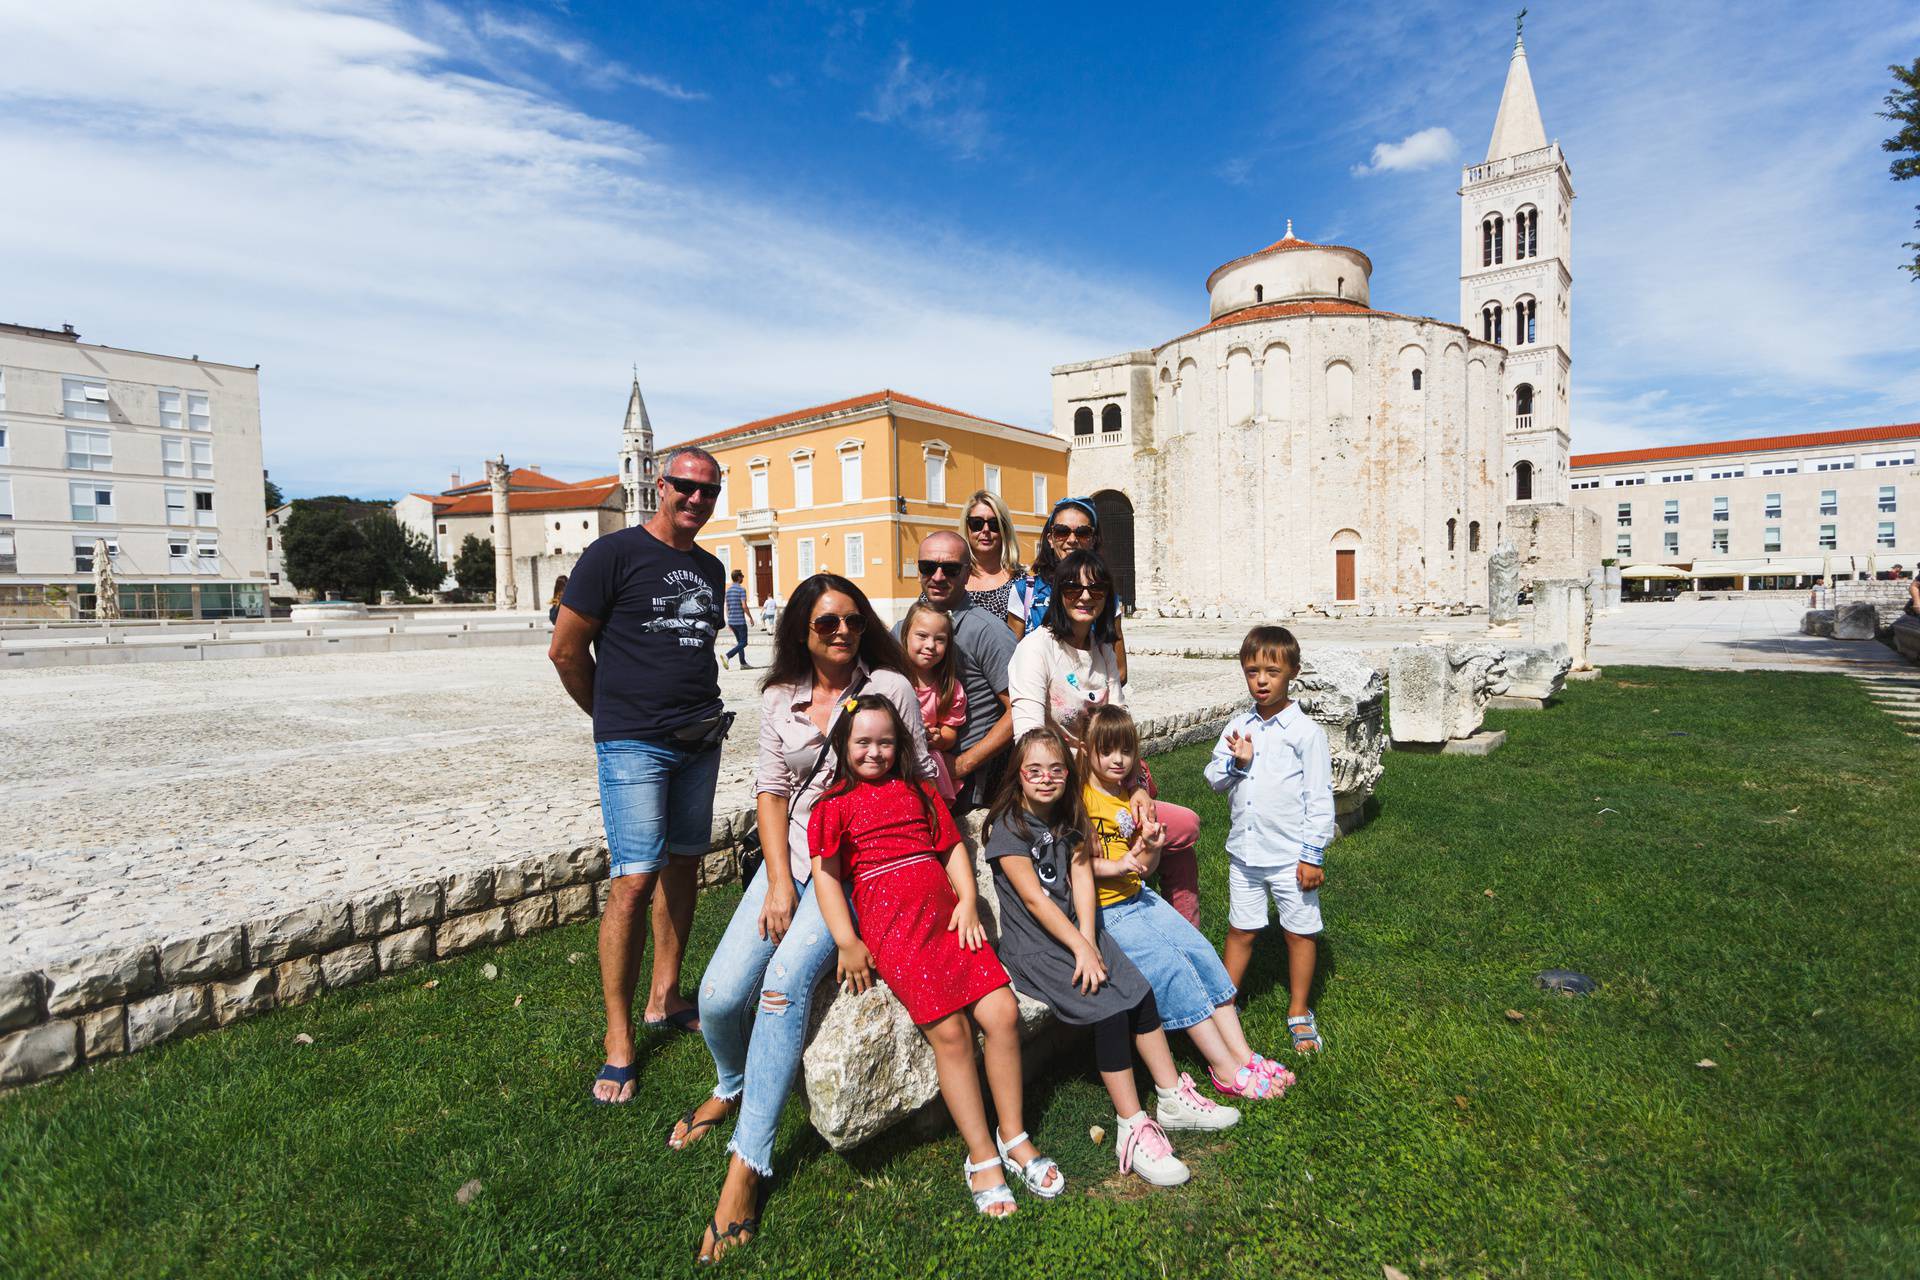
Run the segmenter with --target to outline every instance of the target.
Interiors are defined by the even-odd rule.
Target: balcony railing
[[[1560,150],[1556,142],[1545,147],[1475,166],[1466,167],[1463,171],[1463,186],[1491,179],[1511,176],[1560,163]]]
[[[738,532],[742,534],[771,533],[777,528],[777,510],[772,508],[755,508],[740,511],[736,518]]]
[[[1533,415],[1529,414],[1518,414],[1515,419],[1515,429],[1519,431],[1525,431],[1531,429],[1533,421]]]
[[[1096,434],[1077,434],[1070,438],[1074,448],[1081,448],[1102,445],[1110,445],[1122,443],[1126,432],[1122,429],[1114,431],[1103,431]]]

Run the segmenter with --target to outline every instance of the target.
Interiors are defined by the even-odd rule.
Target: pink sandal
[[[1296,1075],[1282,1063],[1255,1053],[1252,1060],[1252,1065],[1273,1079],[1275,1083],[1283,1089],[1294,1086],[1297,1082]]]
[[[1260,1068],[1258,1055],[1247,1064],[1237,1069],[1232,1083],[1223,1083],[1210,1066],[1208,1072],[1212,1084],[1216,1091],[1228,1096],[1253,1100],[1263,1100],[1285,1091],[1273,1077]]]

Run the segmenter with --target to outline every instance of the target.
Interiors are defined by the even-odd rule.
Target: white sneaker
[[[1133,1172],[1151,1185],[1164,1187],[1179,1186],[1190,1179],[1190,1169],[1177,1158],[1161,1125],[1143,1112],[1133,1119],[1119,1118],[1117,1148],[1120,1172]]]
[[[720,658],[720,662],[724,670],[725,669],[730,669],[730,662],[728,657],[723,654]]]
[[[1240,1118],[1240,1110],[1231,1106],[1216,1103],[1200,1094],[1189,1075],[1183,1073],[1173,1095],[1159,1094],[1156,1109],[1158,1124],[1167,1129],[1196,1130],[1217,1130],[1233,1127]]]

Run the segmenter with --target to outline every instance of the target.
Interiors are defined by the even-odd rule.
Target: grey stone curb
[[[282,1007],[296,1006],[322,993],[598,915],[606,901],[608,857],[603,843],[523,855],[490,868],[456,871],[419,885],[303,905],[246,923],[139,947],[96,951],[30,972],[0,974],[0,1089],[24,1085]],[[1142,753],[1152,755],[1213,738],[1244,703],[1238,700],[1141,722]],[[702,889],[736,881],[738,842],[757,822],[753,807],[718,815],[697,878]]]

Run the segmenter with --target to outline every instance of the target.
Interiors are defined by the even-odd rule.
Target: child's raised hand
[[[1325,879],[1323,868],[1303,861],[1296,864],[1296,876],[1298,885],[1302,891],[1311,891],[1320,887]]]
[[[1254,743],[1251,735],[1230,731],[1224,741],[1231,752],[1234,763],[1243,770],[1250,767],[1254,756]]]
[[[1072,980],[1086,995],[1091,995],[1108,980],[1107,969],[1097,947],[1083,937],[1079,937],[1073,948],[1075,967]]]
[[[979,920],[976,907],[969,903],[959,903],[951,914],[948,931],[957,931],[961,945],[969,950],[977,950],[986,943],[985,931]]]
[[[871,954],[863,941],[856,939],[850,943],[838,947],[838,964],[837,975],[845,990],[857,995],[869,989],[873,982]]]

